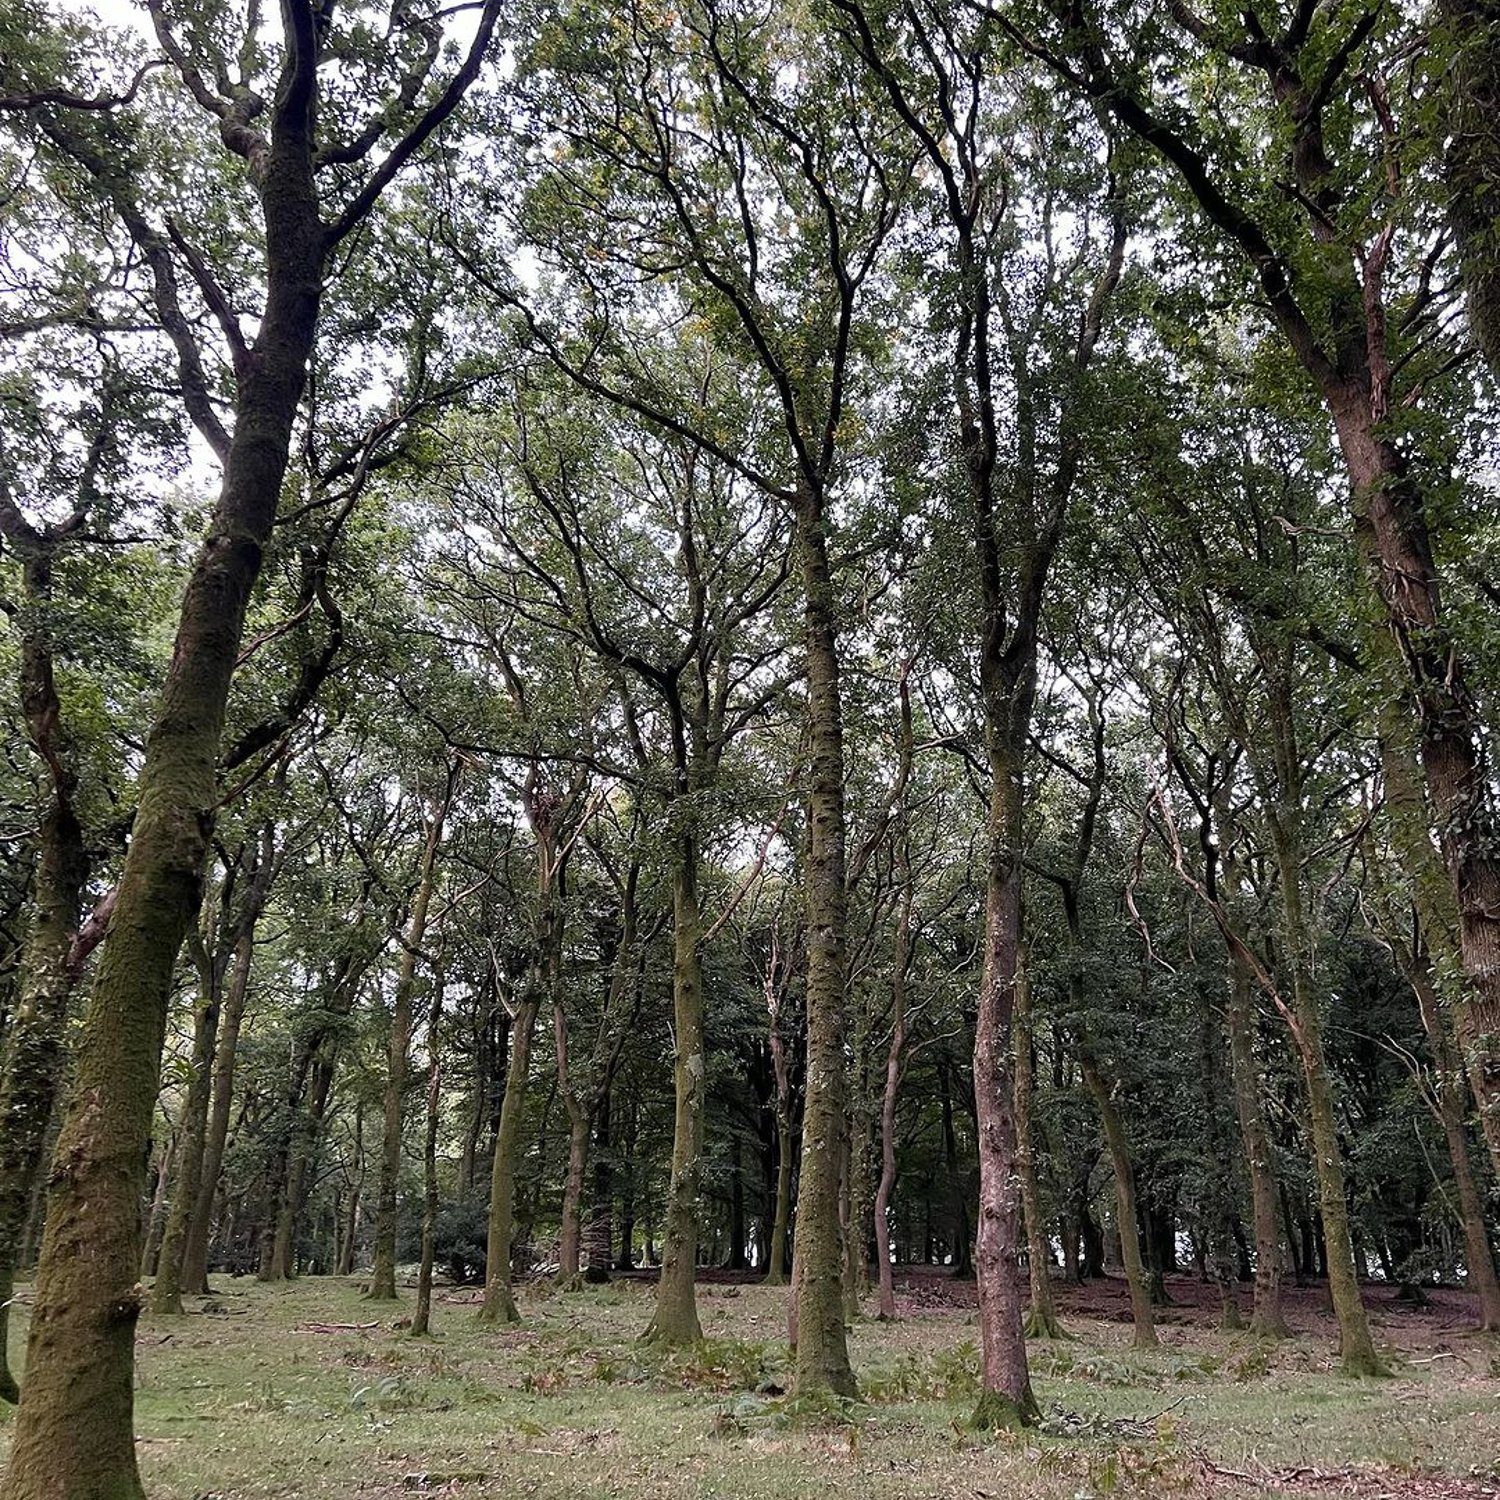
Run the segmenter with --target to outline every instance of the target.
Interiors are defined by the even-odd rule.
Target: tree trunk
[[[1452,887],[1431,836],[1434,820],[1413,751],[1408,727],[1401,722],[1396,703],[1387,701],[1380,709],[1379,743],[1385,795],[1383,805],[1391,841],[1424,938],[1444,965],[1463,972],[1466,968]],[[1474,1029],[1480,1022],[1468,973],[1454,997],[1453,1014],[1462,1058],[1479,1110],[1479,1119],[1493,1174],[1500,1178],[1500,1110],[1484,1109],[1485,1087],[1483,1063],[1487,1045]]]
[[[1467,1093],[1464,1077],[1448,1033],[1441,1000],[1427,958],[1392,933],[1395,956],[1415,994],[1434,1063],[1434,1096],[1447,1147],[1458,1197],[1458,1212],[1464,1237],[1467,1284],[1478,1296],[1480,1327],[1486,1331],[1500,1330],[1500,1287],[1484,1215],[1483,1201],[1470,1158],[1466,1127]]]
[[[1349,1222],[1341,1148],[1339,1144],[1333,1090],[1323,1046],[1319,1006],[1314,992],[1301,882],[1301,853],[1291,827],[1298,815],[1296,809],[1284,804],[1274,822],[1273,835],[1282,894],[1284,939],[1293,983],[1293,1034],[1303,1068],[1315,1169],[1326,1249],[1329,1289],[1340,1332],[1341,1366],[1347,1374],[1359,1376],[1387,1373],[1376,1353],[1361,1298]]]
[[[355,1106],[354,1145],[355,1168],[350,1186],[343,1237],[338,1253],[336,1275],[351,1276],[354,1269],[361,1197],[364,1175],[363,1124],[363,1101],[358,1101]]]
[[[437,1173],[437,1140],[440,1123],[441,1056],[439,1044],[439,1028],[442,1014],[444,975],[440,966],[433,977],[432,1000],[427,1019],[427,1040],[429,1067],[423,1155],[424,1187],[424,1205],[421,1232],[421,1248],[416,1303],[410,1331],[412,1337],[428,1336],[430,1328],[436,1221],[439,1209],[439,1193]]]
[[[992,644],[993,632],[985,630],[986,722],[989,780],[983,963],[977,1008],[973,1062],[979,1150],[979,1219],[975,1255],[978,1285],[982,1359],[982,1388],[975,1425],[991,1428],[1033,1424],[1039,1415],[1030,1384],[1025,1344],[1020,1269],[1022,1247],[1021,1184],[1017,1171],[1013,1028],[1021,934],[1022,767],[1010,737]]]
[[[873,1221],[878,1277],[878,1317],[884,1321],[897,1318],[891,1255],[890,1203],[896,1180],[896,1116],[900,1085],[906,1061],[907,1021],[907,983],[912,949],[911,920],[913,892],[906,839],[899,832],[895,841],[893,879],[900,883],[892,963],[891,994],[892,1031],[887,1053],[880,1117],[881,1169],[875,1195]]]
[[[674,1073],[675,1105],[672,1165],[668,1194],[661,1273],[657,1285],[655,1311],[644,1337],[669,1345],[691,1343],[703,1338],[694,1299],[705,1086],[703,987],[699,950],[701,921],[697,893],[697,844],[692,831],[680,831],[674,883],[674,955],[673,986],[675,1034]]]
[[[265,176],[259,186],[266,228],[267,296],[258,336],[239,383],[235,423],[218,504],[186,588],[174,648],[139,777],[136,816],[80,1042],[73,1096],[58,1143],[28,1341],[27,1396],[19,1411],[3,1486],[3,1500],[54,1500],[57,1496],[136,1500],[143,1495],[134,1452],[133,1385],[140,1249],[138,1213],[160,1071],[173,967],[199,901],[203,866],[219,796],[216,760],[249,598],[271,533],[316,325],[327,245],[312,174],[312,101],[315,94],[312,21],[288,20],[287,59],[272,116]]]
[[[1123,1268],[1129,1291],[1134,1325],[1134,1343],[1136,1347],[1154,1347],[1158,1344],[1151,1298],[1141,1251],[1134,1174],[1124,1125],[1107,1082],[1091,1057],[1086,1056],[1082,1060],[1083,1077],[1099,1115],[1111,1164],[1115,1187],[1117,1224]]]
[[[873,1114],[869,1074],[869,1033],[871,1020],[867,1001],[860,1011],[853,1052],[855,1103],[850,1112],[847,1205],[848,1218],[844,1229],[846,1252],[846,1309],[851,1319],[858,1317],[871,1289],[869,1252],[872,1203],[871,1180],[871,1159],[873,1139]]]
[[[180,1119],[177,1176],[158,1259],[151,1304],[152,1311],[159,1314],[183,1313],[181,1277],[189,1221],[199,1196],[217,1036],[221,1006],[221,981],[211,957],[205,953],[198,967],[205,992],[195,1017],[193,1051],[189,1084]]]
[[[621,1222],[619,1255],[615,1264],[617,1270],[629,1272],[634,1267],[635,1211],[635,1188],[636,1172],[634,1156],[637,1137],[637,1102],[632,1096],[627,1116],[623,1145],[621,1201]]]
[[[787,1276],[794,1154],[790,1068],[784,1040],[778,1029],[777,1003],[771,998],[772,984],[767,981],[768,1005],[771,1011],[770,1040],[776,1092],[776,1126],[777,1158],[774,1215],[764,1284],[777,1286],[786,1284]]]
[[[534,983],[518,1006],[511,1025],[510,1055],[493,1160],[487,1242],[486,1284],[479,1318],[488,1323],[520,1321],[512,1286],[511,1255],[515,1215],[516,1173],[519,1162],[531,1048],[541,997]]]
[[[324,1036],[320,1054],[313,1063],[306,1107],[301,1122],[293,1130],[285,1183],[275,1218],[270,1263],[261,1279],[290,1280],[296,1272],[297,1229],[300,1223],[307,1193],[308,1175],[314,1166],[337,1064],[339,1038],[333,1034]]]
[[[747,1269],[746,1219],[741,1137],[737,1130],[730,1135],[730,1211],[728,1252],[723,1264],[727,1270],[740,1271]]]
[[[1439,586],[1420,494],[1400,453],[1384,435],[1373,411],[1369,387],[1356,384],[1330,392],[1328,398],[1354,489],[1356,534],[1363,559],[1387,611],[1394,672],[1400,664],[1409,678],[1417,716],[1419,757],[1436,814],[1441,844],[1458,910],[1460,951],[1471,988],[1465,1002],[1461,1033],[1485,1136],[1495,1156],[1500,1140],[1500,852],[1500,836],[1485,763],[1487,735],[1482,712],[1466,683],[1462,661],[1440,606]]]
[[[611,1101],[609,1089],[601,1093],[595,1114],[592,1201],[586,1235],[586,1281],[597,1284],[607,1283],[610,1279],[612,1258],[613,1176],[610,1158],[611,1142]]]
[[[575,1289],[581,1281],[582,1243],[582,1206],[591,1128],[588,1113],[571,1089],[563,1093],[568,1120],[569,1149],[562,1196],[558,1283],[560,1289]]]
[[[1279,1339],[1287,1336],[1281,1293],[1282,1256],[1277,1215],[1277,1191],[1273,1155],[1264,1115],[1260,1069],[1255,1058],[1255,1015],[1251,976],[1240,954],[1231,951],[1228,963],[1229,998],[1226,1013],[1236,1111],[1251,1190],[1255,1259],[1251,1332],[1260,1338]]]
[[[428,910],[436,880],[436,865],[446,815],[453,791],[453,778],[450,774],[447,799],[430,807],[427,833],[399,968],[390,1024],[387,1079],[384,1094],[384,1129],[377,1203],[373,1268],[369,1296],[373,1300],[396,1300],[395,1277],[396,1225],[405,1098],[412,1027],[412,999],[416,984],[418,958],[426,930]]]
[[[174,1131],[159,1159],[155,1188],[147,1218],[146,1234],[141,1263],[141,1279],[154,1276],[164,1232],[169,1201],[168,1191],[175,1166],[178,1137]],[[0,1327],[3,1327],[3,1314],[0,1314]]]
[[[1050,1260],[1045,1233],[1033,1147],[1031,1122],[1034,1080],[1029,974],[1024,953],[1016,975],[1014,1025],[1014,1099],[1016,1139],[1016,1164],[1024,1213],[1031,1305],[1023,1328],[1026,1338],[1060,1339],[1066,1336],[1057,1315],[1051,1287]]]
[[[842,713],[835,631],[833,586],[828,562],[822,497],[803,487],[796,503],[796,531],[803,585],[806,634],[807,728],[810,760],[807,797],[808,839],[805,873],[807,965],[806,996],[806,1074],[796,1254],[793,1267],[797,1322],[795,1388],[802,1397],[823,1390],[852,1397],[857,1388],[848,1356],[843,1307],[839,1218],[839,1157],[845,1122],[844,1033],[846,904]]]
[[[214,1059],[213,1095],[203,1147],[198,1191],[182,1257],[181,1290],[192,1295],[208,1294],[208,1261],[213,1208],[222,1170],[232,1106],[239,1034],[247,999],[254,952],[254,924],[243,929],[235,947],[228,990],[224,1001],[219,1040]]]

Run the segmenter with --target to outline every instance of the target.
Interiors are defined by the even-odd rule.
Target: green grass
[[[965,1428],[976,1394],[977,1330],[965,1311],[936,1311],[892,1325],[861,1320],[850,1335],[864,1402],[811,1408],[788,1397],[784,1290],[703,1288],[704,1346],[665,1356],[636,1342],[649,1314],[649,1290],[633,1283],[523,1301],[524,1324],[501,1331],[480,1327],[471,1306],[440,1294],[432,1339],[414,1340],[393,1323],[411,1308],[368,1305],[353,1282],[311,1278],[282,1288],[220,1278],[212,1310],[141,1322],[136,1423],[148,1491],[160,1500],[421,1495],[577,1497],[797,1497],[850,1494],[864,1500],[968,1496],[1064,1500],[1121,1495],[1300,1493],[1292,1468],[1368,1470],[1368,1495],[1439,1495],[1438,1478],[1500,1477],[1500,1390],[1489,1340],[1448,1331],[1436,1361],[1408,1343],[1395,1380],[1351,1383],[1335,1373],[1327,1347],[1297,1339],[1268,1352],[1245,1337],[1173,1325],[1160,1352],[1131,1352],[1122,1325],[1069,1320],[1075,1341],[1033,1346],[1036,1392],[1047,1418],[1042,1432],[982,1439]],[[319,1333],[299,1326],[312,1321],[362,1323],[380,1319],[373,1331]],[[0,1415],[0,1450],[6,1445],[12,1415]]]

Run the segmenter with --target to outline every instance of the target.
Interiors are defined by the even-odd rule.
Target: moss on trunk
[[[834,622],[834,604],[821,497],[804,489],[797,497],[796,534],[804,592],[810,762],[807,799],[808,835],[805,882],[807,962],[806,997],[806,1072],[796,1253],[793,1268],[797,1314],[795,1382],[799,1396],[823,1392],[852,1397],[856,1391],[845,1332],[839,1211],[841,1146],[845,1127],[845,833],[842,713]]]

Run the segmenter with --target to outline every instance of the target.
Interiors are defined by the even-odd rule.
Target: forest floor
[[[1059,1290],[1070,1341],[1032,1344],[1033,1381],[1046,1418],[1040,1430],[989,1437],[968,1431],[978,1369],[972,1288],[931,1272],[899,1277],[900,1322],[860,1319],[850,1335],[863,1401],[809,1412],[786,1396],[785,1290],[716,1277],[699,1291],[705,1345],[666,1356],[636,1343],[649,1315],[652,1287],[639,1277],[560,1296],[537,1284],[522,1293],[523,1324],[497,1332],[476,1323],[473,1290],[440,1287],[434,1309],[435,1338],[414,1341],[403,1327],[414,1293],[395,1305],[363,1301],[357,1281],[311,1277],[282,1287],[217,1276],[215,1298],[192,1300],[184,1317],[144,1317],[139,1335],[137,1421],[142,1468],[152,1500],[389,1499],[400,1497],[753,1497],[757,1500],[848,1494],[863,1500],[1091,1500],[1114,1496],[1278,1496],[1413,1500],[1500,1498],[1500,1343],[1471,1331],[1467,1297],[1438,1292],[1427,1309],[1406,1311],[1381,1287],[1368,1292],[1376,1333],[1396,1372],[1390,1380],[1352,1381],[1337,1375],[1322,1292],[1290,1293],[1293,1339],[1273,1347],[1218,1330],[1211,1290],[1188,1278],[1171,1280],[1158,1351],[1133,1352],[1122,1283]],[[24,1305],[11,1330],[18,1360],[25,1326]],[[14,1416],[0,1407],[0,1451]]]

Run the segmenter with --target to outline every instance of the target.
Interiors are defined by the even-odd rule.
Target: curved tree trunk
[[[1333,1088],[1322,1040],[1322,1024],[1310,966],[1310,950],[1302,892],[1300,847],[1291,829],[1298,813],[1284,804],[1273,831],[1283,908],[1283,933],[1293,985],[1292,1030],[1304,1073],[1319,1204],[1326,1247],[1329,1288],[1340,1334],[1340,1360],[1346,1374],[1370,1375],[1387,1373],[1376,1352],[1360,1292],[1349,1219],[1341,1147],[1339,1142]]]
[[[519,1162],[532,1041],[541,1000],[534,987],[522,998],[513,1018],[510,1035],[510,1054],[493,1159],[487,1239],[486,1282],[479,1317],[489,1323],[520,1321],[512,1287],[511,1252],[514,1229],[516,1173]]]
[[[271,144],[260,192],[266,227],[267,299],[254,349],[239,379],[235,419],[219,500],[184,594],[176,640],[139,776],[136,818],[80,1042],[74,1091],[57,1148],[28,1342],[27,1398],[19,1411],[1,1494],[8,1500],[53,1500],[57,1495],[136,1500],[143,1494],[134,1451],[134,1331],[139,1312],[139,1205],[160,1071],[173,966],[198,905],[204,861],[218,797],[216,767],[227,699],[251,593],[273,525],[317,321],[327,243],[312,172],[312,103],[316,91],[313,24],[310,12],[288,9],[284,76],[270,119]]]

